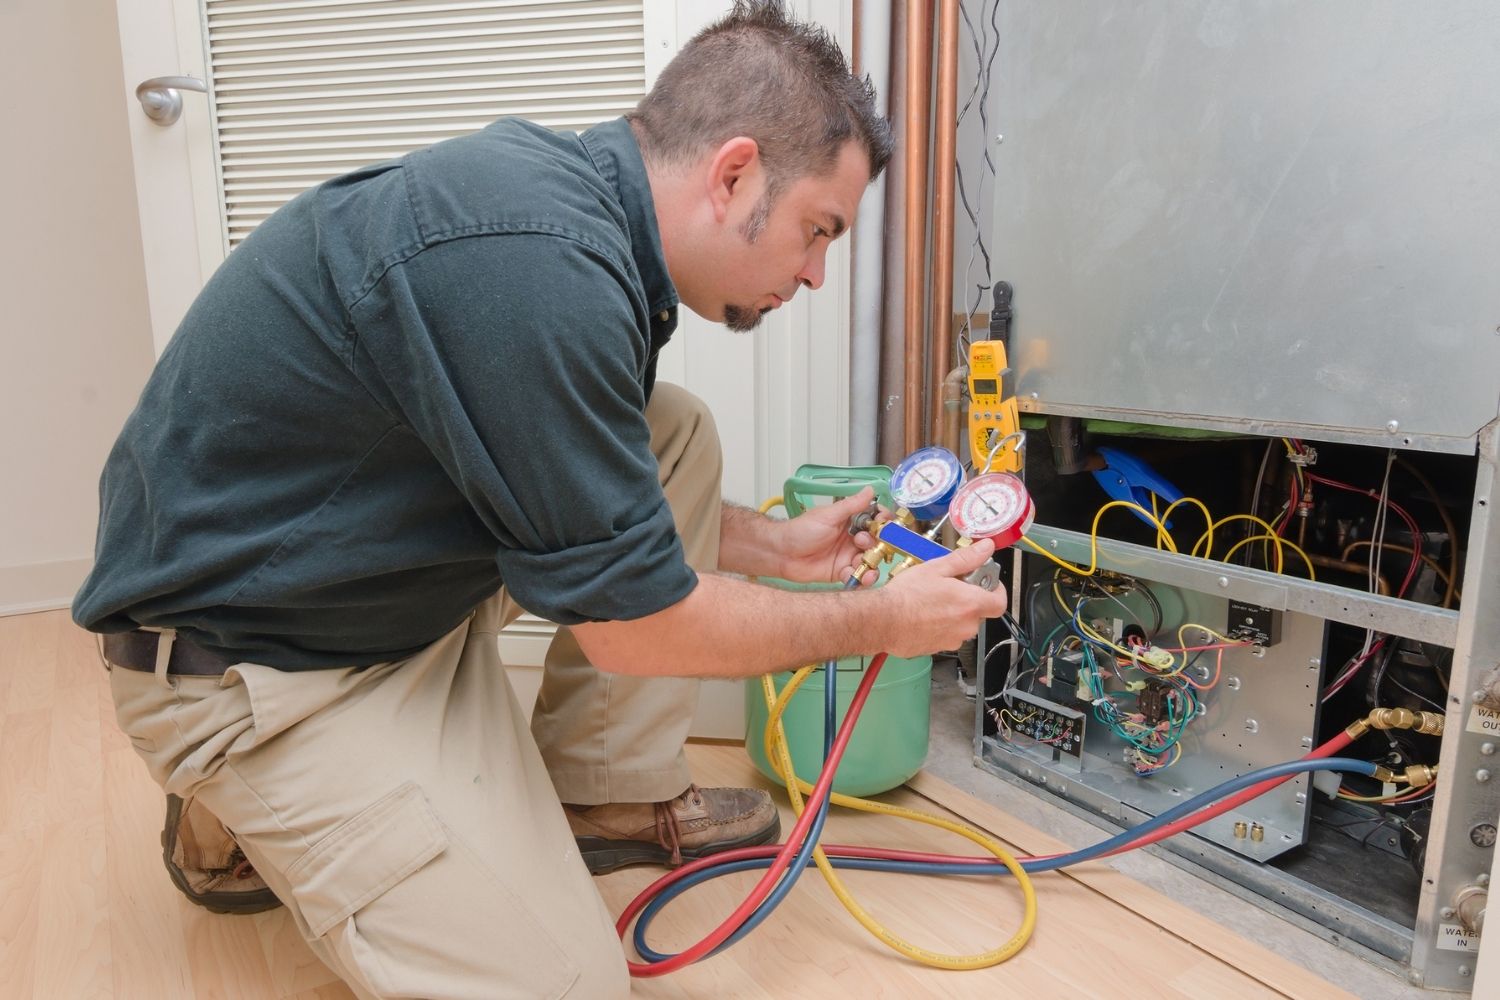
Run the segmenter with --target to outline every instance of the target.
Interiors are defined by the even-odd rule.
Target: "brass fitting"
[[[866,570],[877,570],[880,565],[898,554],[898,550],[887,543],[879,540],[879,529],[882,524],[894,522],[915,531],[916,518],[907,510],[900,507],[892,518],[871,523],[861,530],[869,530],[877,539],[877,544],[865,551],[855,571],[855,578],[861,578]]]
[[[878,541],[876,545],[865,551],[856,568],[854,575],[856,579],[862,578],[866,570],[877,570],[880,565],[894,556],[897,552],[893,547],[883,542]]]
[[[1438,772],[1438,765],[1413,765],[1408,767],[1404,773],[1404,780],[1413,787],[1423,787],[1436,781]]]
[[[1416,712],[1403,708],[1379,708],[1371,711],[1366,717],[1351,724],[1346,731],[1351,738],[1357,739],[1372,730],[1406,729],[1428,735],[1442,735],[1444,728],[1444,716],[1438,713],[1424,711]]]
[[[1406,784],[1416,787],[1426,786],[1436,780],[1438,765],[1411,765],[1401,772],[1397,772],[1383,766],[1377,766],[1372,776],[1384,784]]]
[[[1473,935],[1482,935],[1487,899],[1487,888],[1479,885],[1468,885],[1459,890],[1455,896],[1453,905],[1460,923],[1466,932]]]
[[[909,555],[891,569],[888,577],[893,578],[902,572],[917,564],[921,560]]]

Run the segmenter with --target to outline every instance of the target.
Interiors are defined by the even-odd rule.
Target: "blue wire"
[[[1336,771],[1374,776],[1377,766],[1370,762],[1348,758],[1330,758],[1290,761],[1258,769],[1220,784],[1139,825],[1091,846],[1050,859],[1022,861],[1020,867],[1029,874],[1052,871],[1091,860],[1145,836],[1223,798],[1269,779],[1310,771]],[[1002,863],[968,864],[853,858],[829,856],[833,867],[840,869],[944,875],[1010,874]],[[652,917],[673,898],[692,887],[710,879],[737,872],[770,867],[774,859],[762,858],[730,862],[700,871],[669,886],[643,910],[636,924],[634,935],[636,950],[653,961],[661,960],[644,948],[646,927]],[[810,850],[805,846],[794,864],[804,866]],[[826,814],[826,799],[822,807]]]

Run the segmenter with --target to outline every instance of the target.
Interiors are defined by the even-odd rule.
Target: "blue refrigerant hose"
[[[1137,826],[1088,847],[1052,858],[1020,861],[1027,874],[1052,871],[1079,864],[1123,848],[1184,817],[1261,782],[1305,772],[1334,771],[1374,776],[1378,772],[1375,763],[1351,758],[1332,757],[1291,761],[1265,767],[1230,779]],[[774,859],[766,858],[731,862],[698,872],[667,887],[642,910],[632,936],[637,953],[653,963],[674,957],[650,949],[645,940],[647,929],[654,916],[677,895],[707,880],[737,872],[769,867]],[[829,856],[834,868],[933,875],[1009,874],[1004,865],[997,863],[955,863],[905,861]],[[825,797],[819,804],[820,813],[804,845],[776,890],[717,951],[739,939],[768,915],[806,867],[826,816],[829,800]],[[825,732],[825,754],[833,728],[831,706]],[[831,675],[828,690],[832,689]]]

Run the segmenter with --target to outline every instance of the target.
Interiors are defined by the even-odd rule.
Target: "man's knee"
[[[651,448],[662,468],[662,477],[664,481],[680,466],[717,476],[722,471],[722,454],[715,420],[707,404],[697,396],[684,388],[668,383],[656,383],[646,410],[646,417],[651,429]]]

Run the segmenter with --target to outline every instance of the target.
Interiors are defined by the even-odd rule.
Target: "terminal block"
[[[1074,757],[1081,757],[1084,743],[1086,718],[1082,712],[1039,698],[1032,694],[1012,688],[1005,691],[1005,699],[1012,705],[1010,712],[1015,717],[1011,722],[1012,731],[1053,747],[1061,753]]]

